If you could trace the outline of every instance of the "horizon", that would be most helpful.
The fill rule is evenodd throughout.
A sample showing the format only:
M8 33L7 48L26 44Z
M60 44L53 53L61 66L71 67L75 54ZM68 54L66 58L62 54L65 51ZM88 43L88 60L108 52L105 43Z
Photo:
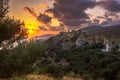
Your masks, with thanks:
M0 0L0 64L0 80L120 80L120 0Z
M47 34L51 34L55 35L62 31L74 30L78 28L94 25L104 25L120 23L120 1L118 0L84 0L86 1L78 0L74 0L73 2L70 0L35 0L37 1L31 0L25 0L27 1L21 0L10 0L10 7L8 15L15 18L25 22L25 28L27 28L29 33L27 37L32 38L38 36L43 36Z

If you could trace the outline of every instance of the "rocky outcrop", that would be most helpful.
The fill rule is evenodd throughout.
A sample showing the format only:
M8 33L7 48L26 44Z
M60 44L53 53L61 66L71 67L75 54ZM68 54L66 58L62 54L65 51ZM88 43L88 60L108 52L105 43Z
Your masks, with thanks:
M86 43L87 40L86 39L84 34L79 30L78 31L66 32L62 32L56 36L52 37L51 38L47 40L48 44L54 46L59 47L66 50L72 48L74 46L78 47L81 46Z

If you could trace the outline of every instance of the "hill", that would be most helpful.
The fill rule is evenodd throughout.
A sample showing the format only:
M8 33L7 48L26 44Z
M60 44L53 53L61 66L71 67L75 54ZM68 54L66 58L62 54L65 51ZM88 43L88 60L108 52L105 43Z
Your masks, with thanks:
M30 74L35 75L39 75L37 76L43 75L47 75L56 79L57 80L63 80L64 78L64 76L72 77L72 79L75 78L81 78L84 80L120 80L120 53L116 48L111 50L110 52L102 52L101 50L104 46L103 41L99 40L99 41L94 40L91 42L88 38L89 36L85 33L80 30L76 31L68 32L62 32L56 36L52 37L46 41L32 41L28 43L19 44L18 46L12 49L8 50L9 49L4 49L0 50L0 76L1 78L5 78L9 80L9 78L14 78L19 80L19 76L26 76ZM18 77L18 78L16 77L17 75Z

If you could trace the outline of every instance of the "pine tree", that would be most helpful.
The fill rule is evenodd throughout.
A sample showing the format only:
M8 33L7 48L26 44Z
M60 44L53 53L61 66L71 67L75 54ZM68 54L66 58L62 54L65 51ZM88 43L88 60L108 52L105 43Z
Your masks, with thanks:
M8 6L9 0L0 0L0 22L2 20L4 16L8 13L9 5Z

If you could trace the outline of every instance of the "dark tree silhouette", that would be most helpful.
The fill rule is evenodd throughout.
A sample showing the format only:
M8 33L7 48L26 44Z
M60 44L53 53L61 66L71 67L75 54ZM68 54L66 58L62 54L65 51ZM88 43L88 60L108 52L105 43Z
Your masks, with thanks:
M0 0L0 22L4 16L8 13L8 11L9 5L8 7L9 0Z
M9 6L8 3L9 5L9 0L0 0L0 47L3 41L7 41L8 44L10 42L11 43L17 40L22 38L26 35L27 29L24 28L24 23L23 23L19 20L17 20L13 18L11 18L5 15L8 13Z

